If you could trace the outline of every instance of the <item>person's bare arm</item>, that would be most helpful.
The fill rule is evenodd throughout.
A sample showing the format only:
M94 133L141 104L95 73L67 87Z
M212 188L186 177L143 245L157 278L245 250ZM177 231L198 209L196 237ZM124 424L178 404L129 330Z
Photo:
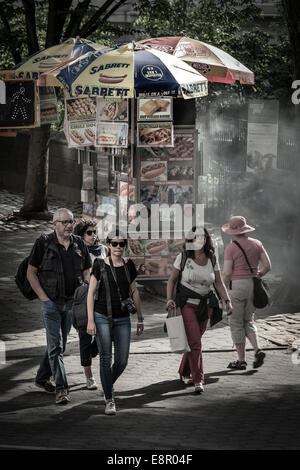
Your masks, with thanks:
M231 315L232 311L232 305L231 300L225 285L221 276L220 271L215 271L215 287L219 294L226 307L227 315Z
M87 333L90 335L94 336L96 333L96 327L94 319L94 297L97 286L97 282L98 282L95 276L91 274L88 293L87 300L88 320L87 329Z
M173 299L173 294L174 288L178 279L180 272L180 270L176 269L173 265L172 270L170 276L167 283L167 308L173 309L172 308L176 307L176 305Z
M222 274L222 278L224 283L226 287L228 287L232 272L233 261L231 260L224 260L224 265Z
M29 264L28 266L27 273L27 278L31 286L31 287L37 295L40 300L43 301L49 301L50 299L42 288L39 281L37 274L38 270L39 269Z
M261 277L271 270L271 262L267 252L264 250L261 255L259 263L262 267L259 271L258 274L259 277Z

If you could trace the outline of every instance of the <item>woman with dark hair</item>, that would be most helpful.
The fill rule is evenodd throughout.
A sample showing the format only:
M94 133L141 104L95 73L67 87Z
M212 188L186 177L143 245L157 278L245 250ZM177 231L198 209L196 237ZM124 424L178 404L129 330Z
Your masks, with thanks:
M80 356L81 364L84 369L84 371L86 378L86 385L89 390L96 390L98 387L95 379L93 375L91 367L92 363L92 358L98 354L96 339L86 333L86 328L78 328ZM80 236L83 240L87 247L93 264L94 260L97 258L104 258L106 255L106 247L98 242L97 233L97 222L90 219L82 219L74 226L74 234Z
M213 291L213 284L226 305L227 315L232 313L231 301L220 274L220 269L211 237L206 228L194 226L186 239L183 252L178 255L174 263L167 285L167 310L180 307L188 341L191 351L184 354L179 369L180 378L186 384L194 384L196 393L203 392L204 378L201 339L206 329L208 320L219 308L218 301ZM173 293L176 283L177 285L175 301L173 299ZM184 266L181 261L185 259Z
M135 281L137 274L135 265L130 258L126 262L123 258L124 250L127 245L127 240L117 228L113 233L109 234L106 240L106 244L109 249L109 254L104 260L104 264L101 269L100 263L96 261L93 266L91 275L87 302L88 310L88 317L87 334L95 335L100 354L100 376L106 402L105 415L116 415L113 385L126 368L129 355L131 327L130 313L137 313L137 336L143 333L143 318L141 314L141 306L139 294ZM114 343L114 362L112 366L112 334ZM133 305L130 300L132 295ZM96 294L97 299L93 300Z
M97 222L91 219L82 219L74 226L74 234L81 236L88 248L90 256L91 256L92 264L96 258L105 258L108 251L104 244L100 244L97 235Z

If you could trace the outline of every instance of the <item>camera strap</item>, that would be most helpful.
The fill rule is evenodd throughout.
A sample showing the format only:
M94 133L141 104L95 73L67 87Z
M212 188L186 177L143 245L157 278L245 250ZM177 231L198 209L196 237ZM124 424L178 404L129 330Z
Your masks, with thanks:
M107 273L105 267L105 263L103 259L98 259L100 270L100 280L102 276L104 282L106 294L106 298L107 314L109 322L110 332L112 340L113 340L113 329L112 310L111 295L109 283ZM100 281L99 279L98 283L98 285Z
M120 300L121 301L123 300L122 297L119 287L117 279L115 267L113 264L111 257L109 257L109 261L112 274L115 282ZM129 284L129 293L131 297L131 288L130 286L131 282L129 273L127 265L124 259L122 258L123 263L124 265L125 273L127 280Z

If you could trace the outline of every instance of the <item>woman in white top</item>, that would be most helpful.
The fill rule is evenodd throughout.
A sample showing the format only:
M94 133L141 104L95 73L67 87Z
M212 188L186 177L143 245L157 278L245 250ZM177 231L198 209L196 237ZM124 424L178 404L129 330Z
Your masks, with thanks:
M194 383L195 389L195 393L199 393L203 391L204 377L201 342L201 338L205 331L208 319L217 312L218 307L218 301L212 289L214 285L220 296L224 300L228 316L232 313L232 305L227 291L220 274L220 270L218 262L215 256L215 250L210 236L206 228L200 227L194 227L185 242L184 252L178 255L174 263L167 285L167 309L180 307L182 314L188 341L191 351L184 354L180 365L179 372L181 380L187 384ZM175 301L172 299L173 295L173 290L177 283L176 296ZM181 272L181 266L182 256L186 261L183 269Z

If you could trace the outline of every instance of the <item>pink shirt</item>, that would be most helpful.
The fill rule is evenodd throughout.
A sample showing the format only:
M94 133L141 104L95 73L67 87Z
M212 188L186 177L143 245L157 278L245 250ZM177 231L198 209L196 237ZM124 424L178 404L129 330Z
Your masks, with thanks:
M259 261L263 252L265 252L263 245L259 240L255 239L246 236L238 239L237 241L242 247L246 253L250 264L253 270L253 274L252 274L246 261L243 253L238 246L237 246L232 242L226 247L224 256L224 260L233 260L231 280L235 280L248 278L255 277L258 272Z

